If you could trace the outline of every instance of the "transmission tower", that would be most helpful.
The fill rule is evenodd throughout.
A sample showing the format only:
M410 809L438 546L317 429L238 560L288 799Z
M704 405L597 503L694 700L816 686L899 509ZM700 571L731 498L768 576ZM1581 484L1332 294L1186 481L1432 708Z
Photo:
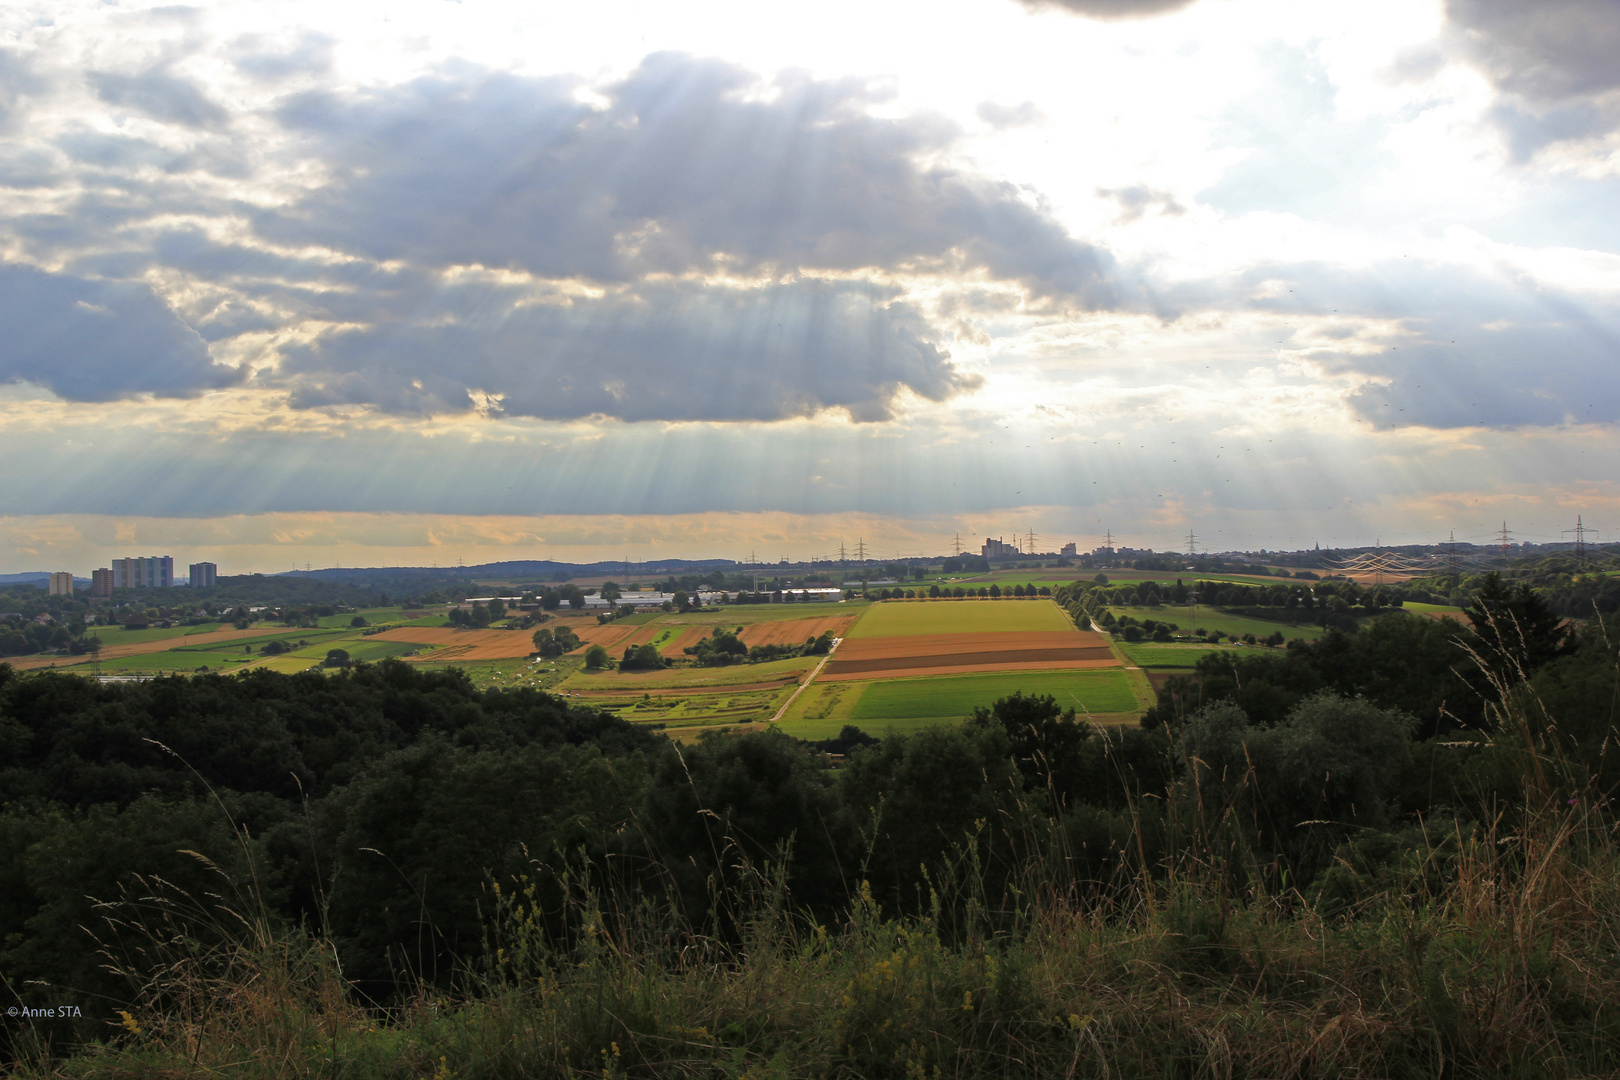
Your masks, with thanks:
M858 538L856 549L856 559L864 564L867 560L867 548L864 542L864 538Z
M957 531L954 538L953 545L953 552L955 556L959 557L961 553L961 543L959 531Z
M840 544L838 556L840 567L844 566L847 560L846 557L846 552L844 543L841 540Z
M1111 552L1114 546L1111 531L1105 531L1105 548Z
M1033 555L1035 552L1036 533L1035 535L1032 530L1027 532L1025 539L1027 544L1027 554Z
M1187 536L1188 553L1190 557L1196 556L1196 535L1190 530Z
M1457 571L1456 546L1454 529L1451 530L1447 546L1447 560L1448 574L1455 575Z
M1504 558L1508 556L1511 538L1505 521L1503 521L1499 536L1500 546L1500 552Z
M1578 563L1584 567L1586 563L1586 542L1587 534L1596 531L1584 529L1582 517L1578 515L1576 528L1569 530L1563 530L1563 532L1573 534L1575 542L1575 556Z

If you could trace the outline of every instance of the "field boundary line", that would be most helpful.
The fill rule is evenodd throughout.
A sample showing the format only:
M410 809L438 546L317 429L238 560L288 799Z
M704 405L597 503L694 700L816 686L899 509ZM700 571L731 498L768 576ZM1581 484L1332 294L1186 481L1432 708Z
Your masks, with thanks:
M839 638L834 640L828 652L798 687L766 723L773 724L779 722L794 701L810 685L832 657L843 639Z

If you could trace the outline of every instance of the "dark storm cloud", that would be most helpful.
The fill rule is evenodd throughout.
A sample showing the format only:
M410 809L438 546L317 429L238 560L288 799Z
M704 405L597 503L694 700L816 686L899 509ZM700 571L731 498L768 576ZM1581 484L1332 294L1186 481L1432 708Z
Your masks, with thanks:
M286 352L281 375L291 381L295 406L371 403L391 412L426 413L465 411L488 395L500 395L501 414L567 419L600 414L631 420L774 420L842 407L858 420L885 419L902 387L936 401L975 386L930 339L932 332L916 311L875 286L802 281L761 289L687 288L678 283L651 284L600 300L514 305L497 290L479 289L443 296L439 308L422 311L418 317L361 331L333 332L312 346Z
M92 72L88 79L100 99L110 105L139 112L161 121L196 128L213 128L223 125L228 117L226 110L211 100L193 84L160 68L154 68L134 75L106 72Z
M0 382L30 382L72 400L100 401L142 391L177 397L239 381L236 370L213 363L201 339L141 284L84 280L21 266L0 266Z
M608 91L611 104L599 112L572 99L573 83L462 70L351 100L315 93L288 100L280 117L339 178L298 205L261 215L258 227L269 236L428 265L477 264L622 282L653 272L707 271L723 265L755 270L975 269L1071 305L1096 309L1118 303L1108 254L1074 239L1020 188L918 163L920 157L945 150L959 134L954 126L935 118L877 119L865 113L873 98L863 84L788 78L766 87L741 68L664 53L648 58L631 77Z
M1032 9L1054 8L1097 19L1113 20L1151 17L1170 13L1191 5L1196 0L1018 0L1025 6Z

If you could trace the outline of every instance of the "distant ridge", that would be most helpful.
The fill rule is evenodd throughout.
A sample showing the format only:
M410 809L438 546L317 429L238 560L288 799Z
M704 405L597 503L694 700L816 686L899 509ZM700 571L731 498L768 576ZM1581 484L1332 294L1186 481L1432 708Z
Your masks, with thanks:
M23 585L32 584L42 588L48 587L50 572L43 571L0 574L0 585ZM73 580L76 588L81 587L89 587L92 579L75 576Z
M541 579L564 571L571 576L620 575L650 576L655 574L705 572L739 565L735 560L723 559L690 560L664 559L644 562L630 561L628 571L624 560L607 560L582 564L542 560L522 560L453 567L402 567L334 568L307 571L295 570L272 575L278 577L297 577L360 584L411 579L444 580L496 577Z

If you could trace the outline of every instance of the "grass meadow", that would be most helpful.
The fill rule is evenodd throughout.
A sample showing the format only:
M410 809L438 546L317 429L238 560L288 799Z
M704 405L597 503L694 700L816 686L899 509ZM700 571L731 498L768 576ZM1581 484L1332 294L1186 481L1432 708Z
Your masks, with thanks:
M835 736L844 724L853 724L873 734L915 730L936 724L960 722L978 708L1017 692L1052 695L1064 708L1075 708L1079 714L1133 714L1146 707L1134 683L1122 669L998 673L880 680L871 682L816 683L807 688L778 726L789 734L806 739Z
M1299 639L1315 641L1323 634L1322 628L1309 622L1295 623L1230 614L1207 606L1195 607L1190 617L1188 607L1164 604L1157 606L1112 606L1108 609L1117 617L1128 615L1140 621L1149 620L1178 624L1177 634L1186 634L1198 628L1213 632L1218 631L1230 636L1253 634L1259 639L1280 631L1286 640Z
M1116 646L1130 662L1138 666L1157 668L1192 668L1204 657L1212 653L1228 653L1250 648L1243 645L1207 645L1145 642L1133 644L1115 641Z

